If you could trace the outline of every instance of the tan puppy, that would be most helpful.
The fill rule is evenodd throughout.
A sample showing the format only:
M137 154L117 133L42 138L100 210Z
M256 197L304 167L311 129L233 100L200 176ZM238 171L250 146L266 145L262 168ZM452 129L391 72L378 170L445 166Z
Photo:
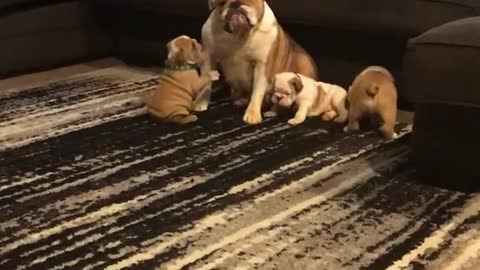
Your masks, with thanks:
M382 123L378 129L384 138L391 139L398 136L394 131L394 127L396 123L397 103L397 91L394 82L394 76L386 69L379 66L370 66L361 72L355 79L349 89L347 98L349 105L349 111L348 124L345 128L346 132L359 130L359 121L364 117L370 117L377 115L381 117Z
M167 44L168 56L163 73L159 76L159 83L156 91L154 91L147 102L147 109L150 114L159 120L166 122L181 124L185 124L197 121L197 116L191 114L193 99L197 93L209 83L219 78L218 71L212 71L207 75L200 77L196 69L197 65L202 61L202 47L196 40L186 36L181 36L174 39Z
M345 102L347 93L346 90L339 86L322 82L317 82L310 78L300 74L289 72L284 72L276 75L272 83L270 92L272 106L271 110L265 113L265 117L272 117L276 116L280 108L291 108L295 106L297 111L294 117L287 122L292 125L297 125L305 121L306 118L321 115L322 119L326 121L334 120L335 122L342 123L346 121L348 116L348 112L345 107Z
M209 0L210 7L213 11L202 29L202 40L210 56L210 60L202 68L202 73L211 69L219 64L232 91L232 96L238 106L249 104L242 119L249 124L259 124L262 120L261 107L268 86L275 74L288 71L302 74L317 80L317 68L310 55L287 34L278 23L273 11L264 0ZM208 106L210 91L209 86L196 103L196 110L205 110Z

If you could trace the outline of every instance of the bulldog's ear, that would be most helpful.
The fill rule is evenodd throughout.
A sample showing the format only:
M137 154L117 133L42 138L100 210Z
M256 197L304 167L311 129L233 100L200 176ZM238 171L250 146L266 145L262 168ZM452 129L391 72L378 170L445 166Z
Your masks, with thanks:
M297 75L293 77L289 82L290 83L297 94L300 93L304 86L300 76Z
M215 9L215 1L217 0L208 0L208 6L210 11L211 11Z

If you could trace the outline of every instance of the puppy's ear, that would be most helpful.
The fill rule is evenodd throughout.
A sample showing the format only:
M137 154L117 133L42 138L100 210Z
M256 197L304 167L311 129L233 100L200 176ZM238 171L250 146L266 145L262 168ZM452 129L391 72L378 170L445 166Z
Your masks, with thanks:
M192 43L192 50L196 53L201 53L203 49L201 44L196 40L195 39L191 39Z
M290 83L297 94L300 93L304 86L300 76L297 75L293 77L289 82Z
M187 62L188 62L188 60L186 56L186 53L184 48L178 48L178 49L174 56L175 61L180 64Z
M194 41L194 39L191 39L189 43L178 46L175 55L175 61L180 64L188 63L189 64L196 64L198 60L197 58L198 58L196 51L196 46L197 46Z

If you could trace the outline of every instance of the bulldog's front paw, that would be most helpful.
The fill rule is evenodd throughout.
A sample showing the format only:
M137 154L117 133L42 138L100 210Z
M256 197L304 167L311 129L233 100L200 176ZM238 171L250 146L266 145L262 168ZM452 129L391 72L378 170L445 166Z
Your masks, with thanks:
M268 111L264 113L264 117L267 118L273 118L277 116L277 112L275 111Z
M233 105L238 108L243 108L247 107L249 103L249 99L247 98L238 98L233 101Z
M350 131L348 127L349 126L345 126L343 129L344 133L350 133Z
M209 102L204 100L199 100L193 104L193 111L200 112L208 110Z
M246 123L252 125L258 124L262 122L262 116L260 111L255 109L252 109L248 108L244 115L243 120Z
M293 118L289 120L288 119L288 124L292 125L294 126L302 123L303 121L301 119Z

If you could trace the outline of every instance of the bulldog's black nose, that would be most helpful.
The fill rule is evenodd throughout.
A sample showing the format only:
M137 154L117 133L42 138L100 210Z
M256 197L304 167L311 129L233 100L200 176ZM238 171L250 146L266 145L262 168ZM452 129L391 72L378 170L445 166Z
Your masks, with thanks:
M238 9L242 6L241 5L240 1L234 1L236 2L232 2L230 6L231 9Z

